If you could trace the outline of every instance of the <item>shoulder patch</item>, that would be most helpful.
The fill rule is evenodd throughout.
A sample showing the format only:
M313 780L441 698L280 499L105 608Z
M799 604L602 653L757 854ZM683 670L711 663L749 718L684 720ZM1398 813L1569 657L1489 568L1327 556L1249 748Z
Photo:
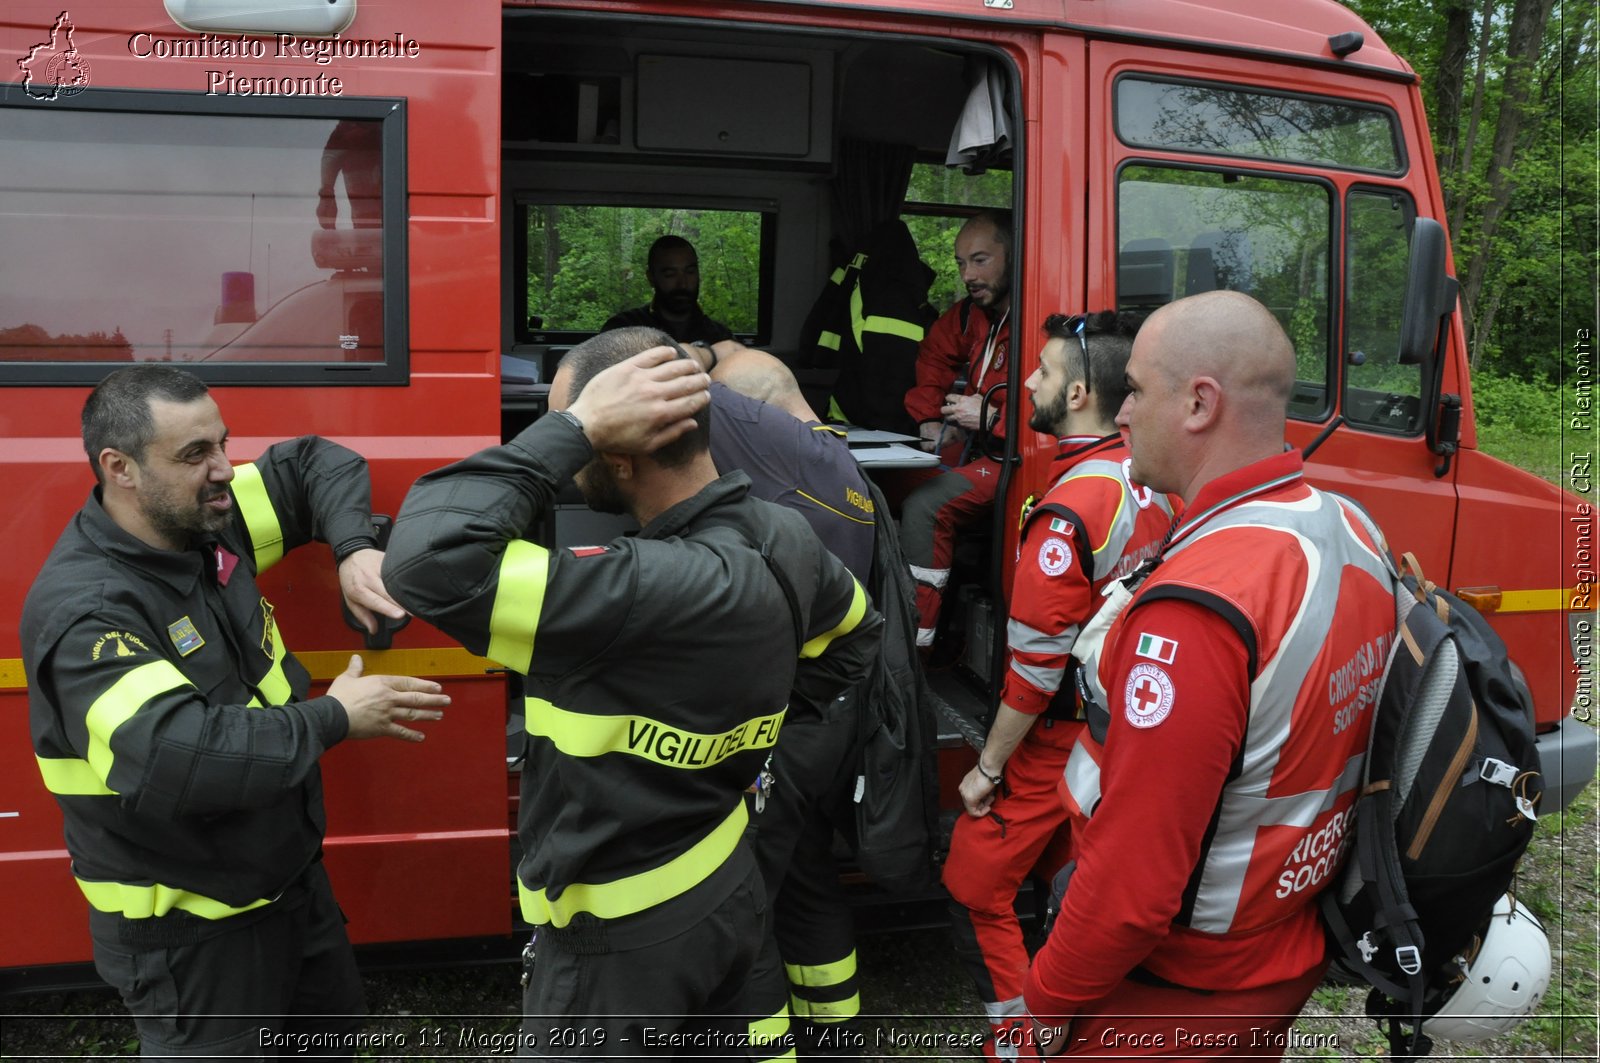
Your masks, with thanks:
M1038 555L1038 563L1041 570L1048 576L1057 576L1069 569L1073 561L1071 549L1066 540L1052 535L1041 544Z
M97 661L104 655L113 655L119 657L133 656L135 651L129 646L148 652L148 646L132 633L120 631L110 631L102 635L94 644L91 651L91 660Z
M1153 633L1141 632L1135 652L1137 656L1148 658L1166 664L1173 663L1178 646L1178 642Z
M186 615L168 625L169 636L181 656L187 656L205 644L205 641L197 630L190 617Z
M1124 693L1125 717L1132 726L1144 729L1155 727L1166 719L1175 705L1175 688L1171 678L1159 665L1139 663L1131 669L1126 681Z
M585 557L599 555L607 552L609 548L604 546L576 546L568 548L575 557Z

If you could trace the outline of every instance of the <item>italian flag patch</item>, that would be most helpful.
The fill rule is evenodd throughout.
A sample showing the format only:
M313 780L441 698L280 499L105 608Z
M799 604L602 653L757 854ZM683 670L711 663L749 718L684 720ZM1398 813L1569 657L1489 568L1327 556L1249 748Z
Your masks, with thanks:
M1173 662L1178 645L1177 641L1147 633L1141 633L1136 651L1137 656L1148 658L1168 665Z
M1071 529L1071 525L1066 520L1057 517L1051 519L1049 526L1050 532L1061 533L1070 533Z

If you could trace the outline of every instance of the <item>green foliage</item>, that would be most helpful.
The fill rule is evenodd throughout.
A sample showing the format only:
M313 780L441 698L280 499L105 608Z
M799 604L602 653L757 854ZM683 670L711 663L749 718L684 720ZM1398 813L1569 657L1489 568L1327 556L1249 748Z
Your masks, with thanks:
M1560 483L1563 471L1562 420L1558 387L1541 377L1523 379L1481 369L1473 374L1472 383L1479 449L1552 482Z
M929 296L929 304L941 312L966 295L954 261L954 243L961 225L973 209L983 207L1006 209L1011 208L1013 176L1009 171L992 170L976 176L935 164L918 163L914 166L906 197L907 209L903 215L922 259L936 274ZM957 211L945 209L951 207L963 208Z
M1440 178L1456 227L1451 234L1457 276L1465 279L1476 266L1484 272L1476 303L1464 307L1475 366L1513 375L1558 378L1571 366L1570 346L1575 328L1592 323L1594 293L1600 276L1600 250L1597 246L1597 101L1596 5L1557 0L1533 74L1530 109L1522 121L1507 175L1512 193L1494 233L1483 232L1492 181L1489 168L1507 82L1508 31L1516 0L1492 0L1487 36L1480 39L1482 4L1471 2L1470 48L1461 72L1459 124L1449 130L1439 127L1440 98L1449 87L1439 83L1439 62L1445 37L1446 5L1436 0L1343 0L1422 75L1424 98L1440 159ZM1481 64L1484 77L1480 93L1475 76Z
M526 312L550 329L598 330L612 314L648 302L652 296L645 261L649 246L663 234L681 235L696 247L701 279L700 304L705 313L739 332L755 332L759 319L759 278L755 267L761 260L761 215L756 212L633 207L537 205L525 209L527 239Z

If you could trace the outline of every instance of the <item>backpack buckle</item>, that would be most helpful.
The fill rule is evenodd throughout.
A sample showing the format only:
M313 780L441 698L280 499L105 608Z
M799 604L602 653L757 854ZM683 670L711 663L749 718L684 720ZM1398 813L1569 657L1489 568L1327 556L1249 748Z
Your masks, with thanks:
M1507 787L1511 786L1517 774L1516 766L1495 758L1489 757L1484 759L1479 772L1480 778L1492 784Z
M1412 944L1395 948L1395 956L1398 968L1407 975L1415 975L1421 972L1422 966L1420 949Z

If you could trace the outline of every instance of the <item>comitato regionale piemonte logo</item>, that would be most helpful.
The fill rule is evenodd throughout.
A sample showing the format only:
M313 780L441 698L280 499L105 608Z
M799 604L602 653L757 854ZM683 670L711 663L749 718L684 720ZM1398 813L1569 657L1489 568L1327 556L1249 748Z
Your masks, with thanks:
M22 86L27 95L36 100L51 101L76 95L89 85L90 70L87 62L75 46L73 39L74 26L67 11L62 11L50 31L49 40L33 46L17 63L22 72Z

